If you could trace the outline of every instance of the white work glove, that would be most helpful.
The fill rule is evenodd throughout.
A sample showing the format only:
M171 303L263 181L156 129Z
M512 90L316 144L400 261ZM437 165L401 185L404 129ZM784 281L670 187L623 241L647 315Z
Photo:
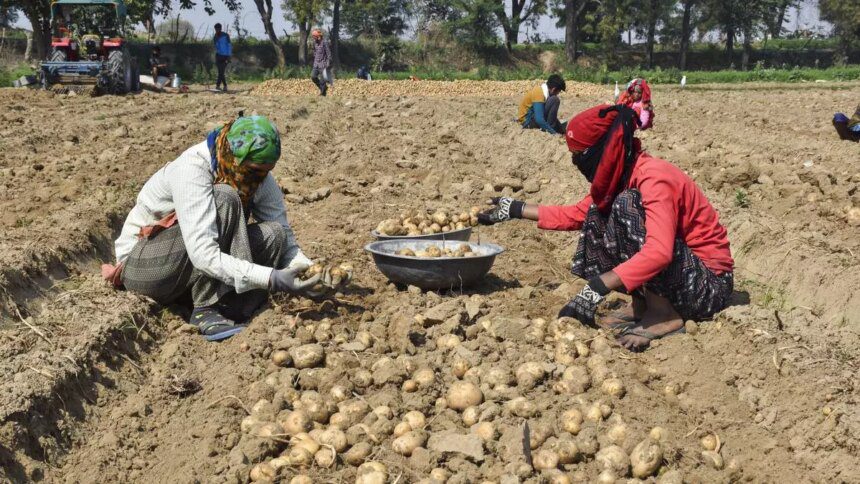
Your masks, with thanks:
M287 266L288 269L295 269L301 272L305 271L315 263L310 259L300 250L298 250L294 257L290 261Z
M321 274L317 274L305 280L301 280L300 276L304 273L305 269L274 269L270 275L269 288L270 292L275 293L286 292L301 293L311 288L320 281Z

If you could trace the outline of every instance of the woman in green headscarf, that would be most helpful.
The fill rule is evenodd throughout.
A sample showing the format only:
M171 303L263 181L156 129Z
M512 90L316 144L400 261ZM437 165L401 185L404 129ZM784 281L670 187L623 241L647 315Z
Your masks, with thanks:
M194 307L190 320L207 340L221 340L239 332L243 326L238 323L247 319L266 299L268 291L303 293L317 282L320 276L301 281L301 273L313 263L302 252L288 223L281 190L270 173L280 156L280 137L276 127L263 116L242 116L210 133L206 141L193 146L158 171L146 182L115 243L117 266L103 266L103 275L115 285L150 297L162 304L170 304L189 292ZM255 222L247 224L251 214Z

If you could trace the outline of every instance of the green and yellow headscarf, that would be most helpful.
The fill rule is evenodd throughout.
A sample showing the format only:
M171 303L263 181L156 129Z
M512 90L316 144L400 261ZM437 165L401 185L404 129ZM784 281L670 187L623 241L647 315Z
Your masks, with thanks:
M211 156L212 169L215 174L215 182L230 185L237 190L244 206L246 208L260 184L274 167L280 156L280 138L278 130L271 121L262 116L242 116L218 129L214 130L208 135L207 140Z

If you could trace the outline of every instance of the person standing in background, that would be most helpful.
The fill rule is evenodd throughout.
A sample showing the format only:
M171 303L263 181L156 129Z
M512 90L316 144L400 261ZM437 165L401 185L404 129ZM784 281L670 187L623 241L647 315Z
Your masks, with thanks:
M232 54L232 46L229 35L222 31L222 26L219 22L214 25L215 33L213 41L216 53L216 64L218 75L216 82L216 90L223 84L223 91L227 92L227 83L225 74L227 65L230 61Z
M328 87L331 81L331 74L329 70L331 62L331 51L328 41L324 40L322 32L318 27L312 30L313 44L313 61L311 77L312 81L316 84L320 91L320 96L326 96Z

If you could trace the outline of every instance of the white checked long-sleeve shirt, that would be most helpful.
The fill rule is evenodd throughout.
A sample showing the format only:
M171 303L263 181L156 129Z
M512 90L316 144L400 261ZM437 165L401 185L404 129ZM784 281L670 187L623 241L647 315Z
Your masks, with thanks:
M119 237L115 242L116 259L123 263L137 242L140 229L157 221L175 211L188 255L193 266L208 275L234 287L237 293L255 289L267 289L272 269L233 257L229 254L222 252L218 243L218 230L213 186L214 178L208 146L205 141L188 149L177 158L160 169L145 183L137 198L136 204L127 217ZM287 235L287 248L283 262L289 263L294 260L308 261L300 249L287 219L282 192L270 173L255 192L252 205L252 214L257 221L275 221L284 227Z

